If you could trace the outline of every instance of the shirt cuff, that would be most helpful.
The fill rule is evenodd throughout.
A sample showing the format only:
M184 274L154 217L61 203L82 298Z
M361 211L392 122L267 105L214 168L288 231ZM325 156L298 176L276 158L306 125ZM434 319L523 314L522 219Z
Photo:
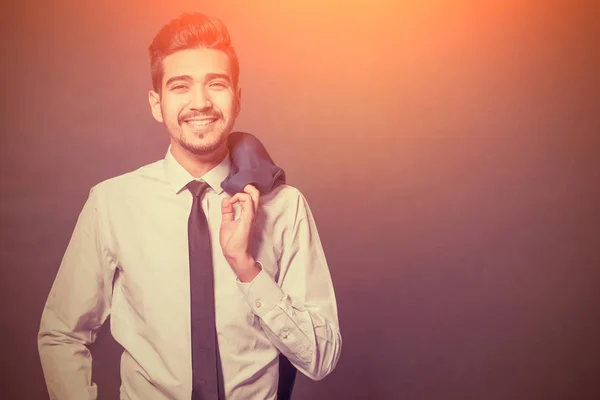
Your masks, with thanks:
M261 318L274 308L281 299L285 297L285 294L269 274L262 268L258 275L249 283L245 283L237 281L238 286L244 295L249 306L256 315Z

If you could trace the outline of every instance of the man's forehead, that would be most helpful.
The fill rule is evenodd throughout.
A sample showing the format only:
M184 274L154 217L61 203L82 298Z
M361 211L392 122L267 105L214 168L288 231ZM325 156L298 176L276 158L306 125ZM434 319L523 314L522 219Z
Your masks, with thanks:
M227 54L221 50L202 48L180 50L167 56L163 60L163 72L164 70L163 81L165 82L171 77L181 75L187 75L197 78L201 78L210 74L227 74L231 79L231 69L230 60Z

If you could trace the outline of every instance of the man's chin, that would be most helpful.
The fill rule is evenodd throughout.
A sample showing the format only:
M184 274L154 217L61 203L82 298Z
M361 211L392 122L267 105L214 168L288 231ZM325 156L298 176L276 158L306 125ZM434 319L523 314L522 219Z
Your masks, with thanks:
M223 150L224 145L226 142L227 137L225 136L222 140L218 141L204 142L200 141L195 143L187 142L179 142L179 144L182 148L191 153L198 156L208 156L214 154Z

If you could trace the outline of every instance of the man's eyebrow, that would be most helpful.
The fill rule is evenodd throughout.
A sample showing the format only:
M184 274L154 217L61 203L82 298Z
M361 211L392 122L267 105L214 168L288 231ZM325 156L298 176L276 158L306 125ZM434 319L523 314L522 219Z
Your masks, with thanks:
M186 81L188 82L193 80L191 76L187 75L177 75L179 76L174 76L168 79L165 85L166 86L176 81Z
M231 79L229 76L229 75L222 73L208 73L205 77L205 81L209 82L208 81L216 79L221 79L225 80L229 83L231 83Z

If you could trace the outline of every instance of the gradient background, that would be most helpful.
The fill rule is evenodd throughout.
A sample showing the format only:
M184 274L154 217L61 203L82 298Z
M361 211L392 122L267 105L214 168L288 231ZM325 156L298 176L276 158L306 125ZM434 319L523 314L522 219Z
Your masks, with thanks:
M59 1L30 1L2 6L2 96L0 278L2 364L1 399L47 399L35 341L41 310L89 188L100 181L164 157L168 141L165 129L152 119L146 99L151 82L146 48L161 25L184 11L201 10L221 18L230 29L240 59L244 106L236 128L257 134L293 184L305 193L317 220L336 288L343 341L342 357L336 371L321 383L298 377L294 399L600 399L600 298L599 127L598 2L554 1L168 1ZM119 350L105 328L94 348L94 379L99 385L101 399L117 399Z

